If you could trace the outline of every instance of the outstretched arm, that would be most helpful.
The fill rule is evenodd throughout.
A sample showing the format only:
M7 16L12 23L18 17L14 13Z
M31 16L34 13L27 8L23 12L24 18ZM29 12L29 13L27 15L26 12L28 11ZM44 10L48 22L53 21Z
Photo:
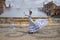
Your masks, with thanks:
M29 16L25 13L24 11L24 15L27 16Z

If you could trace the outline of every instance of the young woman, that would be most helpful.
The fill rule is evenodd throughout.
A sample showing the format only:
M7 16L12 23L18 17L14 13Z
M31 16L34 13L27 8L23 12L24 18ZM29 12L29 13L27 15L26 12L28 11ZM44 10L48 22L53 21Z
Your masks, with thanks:
M29 25L28 29L28 33L31 34L32 34L38 30L36 29L40 29L39 28L34 22L32 19L31 14L32 16L32 12L33 11L29 10L29 15L24 14L26 15L24 16L28 16Z
M48 21L48 19L38 19L34 21L32 19L31 14L32 16L32 12L33 11L29 10L29 15L24 14L27 16L28 16L29 25L28 29L28 33L31 34L32 34L37 31L43 27L45 27L47 25Z

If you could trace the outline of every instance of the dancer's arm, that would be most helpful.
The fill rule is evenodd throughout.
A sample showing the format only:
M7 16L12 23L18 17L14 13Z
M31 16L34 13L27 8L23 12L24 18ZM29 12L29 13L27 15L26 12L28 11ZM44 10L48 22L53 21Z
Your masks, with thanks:
M25 16L29 16L25 13L24 11Z

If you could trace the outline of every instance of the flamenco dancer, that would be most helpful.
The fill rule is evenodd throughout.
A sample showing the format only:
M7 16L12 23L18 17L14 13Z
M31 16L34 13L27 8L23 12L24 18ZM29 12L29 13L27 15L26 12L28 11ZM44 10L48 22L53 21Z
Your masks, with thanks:
M32 11L30 9L29 11L29 15L28 15L24 13L26 17L27 15L29 24L28 29L28 33L31 34L35 33L36 32L41 28L47 25L47 20L43 19L38 19L35 21L33 21L31 15L32 15Z

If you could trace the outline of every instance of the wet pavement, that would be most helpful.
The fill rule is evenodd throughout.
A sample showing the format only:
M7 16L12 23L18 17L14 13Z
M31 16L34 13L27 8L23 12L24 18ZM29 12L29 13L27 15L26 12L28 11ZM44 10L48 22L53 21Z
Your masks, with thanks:
M58 26L54 25L56 26L52 25L54 26L47 26L37 31L36 33L32 34L28 34L27 29L28 31L28 27L24 27L16 28L0 28L0 40L60 40L60 26L56 25Z

